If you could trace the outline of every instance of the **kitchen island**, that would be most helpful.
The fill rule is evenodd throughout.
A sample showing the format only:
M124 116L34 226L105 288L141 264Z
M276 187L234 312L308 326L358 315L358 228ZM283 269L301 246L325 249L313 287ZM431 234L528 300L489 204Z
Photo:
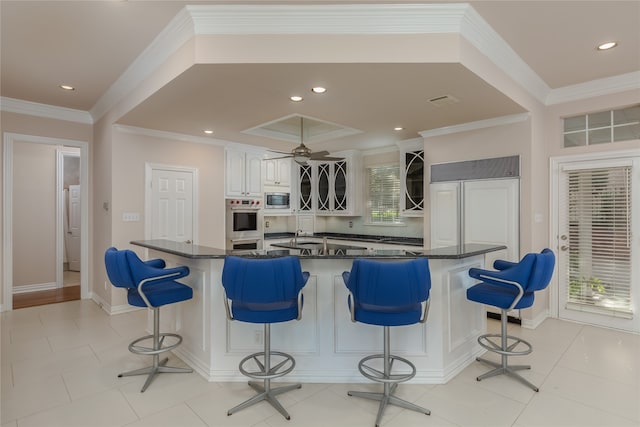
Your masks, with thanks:
M501 250L504 246L474 244L430 250L376 250L332 247L320 245L296 245L303 248L279 248L275 250L231 251L163 240L132 241L131 243L148 249L147 258L164 258L168 266L187 265L192 272L181 281L193 287L193 300L163 308L162 327L183 335L183 344L173 352L209 381L247 381L238 370L239 361L250 353L262 350L262 325L226 320L221 275L225 257L230 255L259 258L293 255L300 257L302 269L311 273L304 290L304 306L301 320L272 325L271 334L272 348L292 354L296 360L296 368L287 376L286 381L309 382L366 382L356 368L361 357L382 352L382 328L350 321L347 305L347 292L341 273L350 269L353 258L364 257L392 261L422 257L429 258L432 284L429 315L426 323L392 328L391 352L410 359L416 365L417 373L411 383L445 384L484 351L477 343L477 337L486 330L486 315L481 305L466 301L466 289L475 282L466 274L470 267L484 267L485 253Z

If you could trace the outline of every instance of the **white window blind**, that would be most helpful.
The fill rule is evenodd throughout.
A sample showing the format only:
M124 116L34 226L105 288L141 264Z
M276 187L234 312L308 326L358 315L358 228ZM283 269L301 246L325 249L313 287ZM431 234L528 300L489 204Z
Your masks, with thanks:
M400 170L398 165L389 165L387 166L378 166L368 168L368 177L369 197L367 205L369 223L394 224L402 224L403 220L400 216Z
M617 316L630 317L632 313L631 307L631 166L620 166L619 167L599 168L568 171L568 209L569 251L567 299L567 309L589 311Z

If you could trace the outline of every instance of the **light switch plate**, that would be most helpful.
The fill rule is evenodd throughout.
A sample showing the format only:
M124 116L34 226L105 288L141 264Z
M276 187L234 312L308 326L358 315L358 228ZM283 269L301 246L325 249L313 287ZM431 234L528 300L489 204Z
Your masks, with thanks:
M136 222L140 221L140 214L136 212L123 212L122 216L122 220L125 222Z

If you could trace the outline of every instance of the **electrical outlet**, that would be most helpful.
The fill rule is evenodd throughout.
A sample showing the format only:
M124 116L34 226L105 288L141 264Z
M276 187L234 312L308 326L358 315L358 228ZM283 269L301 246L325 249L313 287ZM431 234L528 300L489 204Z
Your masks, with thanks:
M349 228L353 228L353 221L349 221L348 224Z
M265 228L269 228L270 227L270 223L269 221L265 221Z
M254 344L262 344L263 342L263 332L260 330L255 330L254 333Z

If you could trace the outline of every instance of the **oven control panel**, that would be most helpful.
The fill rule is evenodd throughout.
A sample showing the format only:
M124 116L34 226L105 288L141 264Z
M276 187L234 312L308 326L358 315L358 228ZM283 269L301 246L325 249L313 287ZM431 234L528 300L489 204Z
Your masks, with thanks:
M263 207L261 199L227 199L226 201L227 207L234 208L239 209L237 208L244 209L259 209Z

